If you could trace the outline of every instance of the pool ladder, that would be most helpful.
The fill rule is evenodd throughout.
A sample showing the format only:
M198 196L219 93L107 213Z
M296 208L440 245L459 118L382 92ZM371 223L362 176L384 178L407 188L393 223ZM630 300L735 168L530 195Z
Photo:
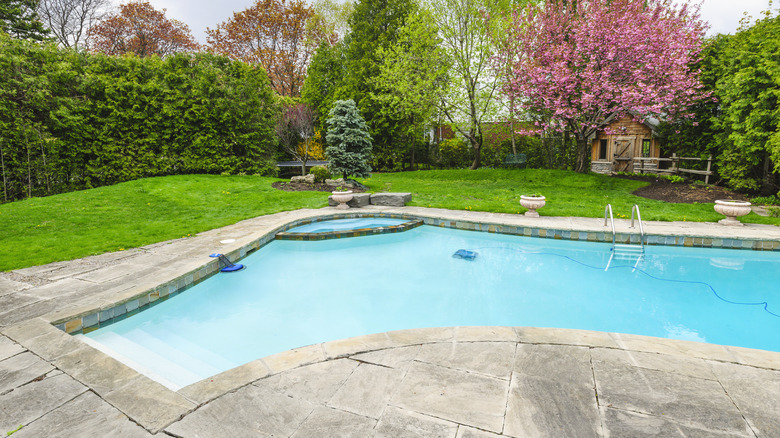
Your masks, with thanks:
M605 208L605 217L604 226L608 225L608 218L612 231L612 245L610 258L604 271L609 269L613 260L617 259L634 261L634 270L644 256L644 239L645 241L643 226L639 206L635 204L632 208L630 228L635 228L635 216L639 226L639 231L640 235L639 244L632 244L629 237L629 243L623 244L616 243L616 233L611 204L607 204Z

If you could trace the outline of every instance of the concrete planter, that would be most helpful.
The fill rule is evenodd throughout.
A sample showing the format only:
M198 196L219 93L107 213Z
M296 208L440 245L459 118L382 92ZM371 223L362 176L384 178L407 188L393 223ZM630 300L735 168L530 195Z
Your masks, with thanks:
M744 225L736 218L738 217L748 215L751 211L751 202L732 200L716 200L714 207L715 211L727 217L719 221L720 224L734 226L740 226Z
M521 195L520 205L528 210L525 214L525 216L530 217L539 217L538 211L537 213L536 210L543 207L546 202L546 198L543 196L529 196Z
M334 208L339 209L347 209L351 208L347 204L353 197L352 191L333 191L331 198L339 204Z

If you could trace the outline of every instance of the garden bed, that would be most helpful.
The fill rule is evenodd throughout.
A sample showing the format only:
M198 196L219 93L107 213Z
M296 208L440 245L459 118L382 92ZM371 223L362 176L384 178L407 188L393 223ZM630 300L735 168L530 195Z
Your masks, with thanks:
M719 199L749 200L743 195L729 190L723 187L712 185L708 185L697 183L674 183L664 178L639 176L631 176L619 175L618 178L646 181L650 182L650 185L635 190L633 194L641 197L673 203L713 203Z
M337 187L323 183L317 183L311 184L286 182L283 181L271 183L273 188L289 192L302 191L308 191L331 192L337 189ZM350 190L354 193L363 193L365 190L355 187L346 189Z

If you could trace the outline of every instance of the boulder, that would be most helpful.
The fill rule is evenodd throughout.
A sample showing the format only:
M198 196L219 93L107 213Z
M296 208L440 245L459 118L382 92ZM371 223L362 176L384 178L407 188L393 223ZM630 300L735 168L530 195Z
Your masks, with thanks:
M411 201L412 196L411 193L376 193L371 195L370 200L371 205L389 206L405 206L406 203Z
M308 174L304 176L293 176L291 179L291 183L297 183L314 184L315 182L315 176L312 174Z
M343 178L338 178L340 179L325 179L325 184L333 186L345 186L345 182Z

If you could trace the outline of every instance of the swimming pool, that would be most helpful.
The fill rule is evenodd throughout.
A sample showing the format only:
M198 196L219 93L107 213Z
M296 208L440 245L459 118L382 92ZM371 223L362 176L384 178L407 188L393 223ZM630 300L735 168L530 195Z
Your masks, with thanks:
M650 246L638 270L615 262L605 271L610 253L609 244L530 238L423 226L403 233L311 242L275 241L241 261L250 268L240 273L219 275L208 279L187 291L132 317L84 335L175 389L266 355L310 344L365 334L408 328L478 325L560 327L639 334L780 351L779 293L768 286L775 280L780 266L780 253ZM478 253L472 261L451 256L461 248Z

